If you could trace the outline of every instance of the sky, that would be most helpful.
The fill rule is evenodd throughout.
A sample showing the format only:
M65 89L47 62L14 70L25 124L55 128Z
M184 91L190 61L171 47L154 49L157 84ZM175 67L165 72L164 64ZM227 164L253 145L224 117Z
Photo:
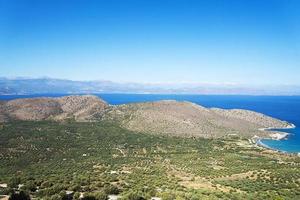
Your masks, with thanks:
M135 0L14 0L0 0L0 77L47 77L76 80L107 80L121 82L160 83L194 83L250 85L300 85L300 1L295 0Z

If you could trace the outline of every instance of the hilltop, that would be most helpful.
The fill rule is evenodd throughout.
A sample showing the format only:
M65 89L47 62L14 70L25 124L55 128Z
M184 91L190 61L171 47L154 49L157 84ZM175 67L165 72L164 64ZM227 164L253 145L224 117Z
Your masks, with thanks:
M32 120L36 121L47 120L63 120L71 118L77 121L90 121L100 116L108 106L107 103L95 96L87 95L82 96L69 96L57 98L38 98L18 99L5 102L1 102L0 107L0 121L21 120ZM97 114L99 116L93 116Z
M153 133L161 133L169 135L182 136L190 137L190 136L210 138L219 137L230 135L245 136L247 137L256 135L261 136L266 136L270 133L261 130L264 128L270 127L283 128L288 127L289 123L252 111L236 109L230 110L215 108L210 109L190 102L180 102L171 100L173 101L164 101L130 104L117 106L110 110L105 117L112 117L112 119L120 122L122 127L126 128L133 131Z
M69 119L73 119L76 121L106 121L117 122L122 127L132 131L143 132L155 134L164 134L173 136L190 137L200 137L211 138L222 137L228 135L234 135L248 137L256 135L266 137L271 133L262 130L269 127L284 128L291 126L288 122L278 120L256 112L236 109L230 110L215 108L210 109L190 102L181 102L172 100L121 105L115 106L109 105L104 101L96 96L88 95L76 96L69 96L57 98L42 98L20 99L3 102L0 105L0 121L25 120L31 120L35 121L48 120L61 121Z

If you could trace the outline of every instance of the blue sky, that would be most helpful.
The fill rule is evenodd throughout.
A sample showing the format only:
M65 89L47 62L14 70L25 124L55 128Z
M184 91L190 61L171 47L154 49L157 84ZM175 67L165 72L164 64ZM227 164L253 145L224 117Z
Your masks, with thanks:
M100 0L96 1L88 0L0 0L0 76L11 77L21 76L38 77L44 76L77 80L106 80L127 82L176 83L184 82L221 84L225 83L253 85L300 85L300 1L294 0L209 0L205 1L197 0Z

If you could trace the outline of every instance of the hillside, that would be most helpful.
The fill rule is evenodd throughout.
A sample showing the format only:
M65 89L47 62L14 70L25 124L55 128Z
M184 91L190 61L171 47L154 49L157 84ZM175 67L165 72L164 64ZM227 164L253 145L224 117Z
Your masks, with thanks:
M69 96L58 98L43 98L21 99L13 100L0 104L0 121L17 120L36 120L36 121L53 119L54 120L64 120L69 118L73 118L77 121L88 121L95 119L97 113L97 119L101 115L108 106L108 104L102 100L94 96L84 95L86 96Z
M28 192L33 199L79 199L80 195L94 199L108 199L107 195L118 195L120 200L141 200L154 198L163 200L180 199L187 200L220 199L299 199L300 157L275 152L249 143L247 138L255 135L266 136L271 133L259 129L269 127L286 127L291 124L252 111L238 110L209 109L190 102L162 101L113 106L94 96L69 96L58 98L19 99L0 103L0 119L5 122L0 124L0 197L21 190ZM241 137L223 137L230 134L234 134Z
M105 120L119 123L124 128L134 131L185 137L199 137L212 138L221 137L229 135L235 135L247 137L251 137L255 135L267 137L270 133L261 129L271 127L281 128L290 127L289 123L275 119L259 113L245 110L239 110L209 109L190 102L166 101L162 101L112 106L95 96L87 95L83 96L69 96L57 98L45 98L19 99L0 103L0 121L19 120L33 120L37 121L44 120L52 120L59 121L69 119L74 119L77 121L100 121Z
M0 194L7 194L21 183L21 189L29 192L33 199L72 199L65 198L66 192L75 194L73 200L76 200L81 193L95 195L117 194L123 198L118 200L148 200L152 197L159 197L163 200L172 200L176 199L187 200L230 200L234 199L271 200L278 199L295 200L300 198L300 157L291 155L282 154L249 145L248 140L228 139L182 138L138 133L121 128L114 123L98 122L76 122L72 121L64 122L42 121L20 121L16 122L9 122L0 128ZM7 188L1 188L1 184L8 184ZM98 198L103 200L108 198Z
M109 111L105 116L120 122L122 127L126 128L133 131L153 133L161 133L169 135L182 136L190 137L190 136L210 138L213 137L220 137L230 135L246 136L247 137L256 135L261 136L266 136L271 132L261 131L259 129L270 127L283 128L289 126L289 123L272 118L262 114L250 111L244 110L209 109L190 102L164 101L160 101L156 102L142 103L116 106Z

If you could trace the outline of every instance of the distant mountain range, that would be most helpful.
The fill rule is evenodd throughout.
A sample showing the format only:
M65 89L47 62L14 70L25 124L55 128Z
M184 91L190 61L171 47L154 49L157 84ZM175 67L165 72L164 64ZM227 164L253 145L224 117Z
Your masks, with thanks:
M69 94L114 93L160 94L225 94L232 95L236 94L245 95L300 95L300 86L244 86L232 84L200 84L195 83L161 84L129 83L121 83L109 81L76 81L60 79L46 78L0 78L0 95L11 95L34 94L47 94L56 93Z

